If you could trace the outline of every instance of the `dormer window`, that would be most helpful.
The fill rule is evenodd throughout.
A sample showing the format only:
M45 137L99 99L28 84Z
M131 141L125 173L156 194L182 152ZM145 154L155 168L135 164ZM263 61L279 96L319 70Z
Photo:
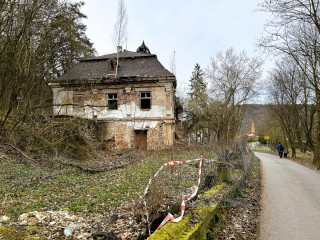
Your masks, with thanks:
M108 59L107 63L108 71L107 69L107 74L115 74L116 72L117 63L116 59Z

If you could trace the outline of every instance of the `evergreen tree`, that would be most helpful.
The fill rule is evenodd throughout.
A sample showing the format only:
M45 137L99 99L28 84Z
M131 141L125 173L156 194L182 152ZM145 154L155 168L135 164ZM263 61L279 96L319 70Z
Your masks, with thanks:
M207 117L206 117L208 109L208 102L207 85L204 79L204 73L198 63L196 63L190 79L190 92L188 93L190 97L187 108L188 122L186 125L187 131L196 130L196 136L200 132L202 132L202 129L207 128Z
M189 94L192 100L193 99L201 97L201 95L206 94L207 86L206 82L205 82L203 77L204 73L198 63L196 63L190 80L190 87L191 91Z

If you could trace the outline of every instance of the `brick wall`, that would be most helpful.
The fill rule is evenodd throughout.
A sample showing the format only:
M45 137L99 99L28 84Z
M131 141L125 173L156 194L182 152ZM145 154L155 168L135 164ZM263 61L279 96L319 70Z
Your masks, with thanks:
M92 118L105 123L105 130L101 131L103 136L103 140L107 141L114 138L116 149L136 148L135 137L135 130L147 130L147 141L148 149L160 148L169 145L173 145L174 117L174 104L173 100L174 92L172 83L163 83L155 82L153 83L129 84L123 84L103 86L71 87L56 87L54 90L54 96L55 114L63 114L77 116L92 119ZM140 92L147 92L151 92L151 110L140 109ZM113 110L108 109L108 93L118 93L118 110ZM84 107L80 110L78 106L77 111L73 111L74 107L72 101L72 96L78 94L83 94L84 98ZM58 111L62 109L65 111Z

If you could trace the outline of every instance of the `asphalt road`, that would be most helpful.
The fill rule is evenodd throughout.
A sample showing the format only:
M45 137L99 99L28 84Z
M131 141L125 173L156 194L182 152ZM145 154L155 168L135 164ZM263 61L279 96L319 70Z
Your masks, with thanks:
M260 235L259 239L264 240L284 240L288 239L293 240L320 240L320 174L301 165L286 159L281 159L276 156L268 154L255 152L255 155L262 160L262 199L261 203L262 211L260 218Z

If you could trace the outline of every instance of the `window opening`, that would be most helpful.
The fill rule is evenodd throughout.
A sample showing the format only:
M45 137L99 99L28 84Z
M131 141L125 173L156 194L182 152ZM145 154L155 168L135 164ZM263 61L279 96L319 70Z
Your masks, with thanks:
M82 94L76 94L75 96L74 94L73 101L74 107L77 109L83 108L84 106L84 95Z
M140 96L141 109L151 109L151 93L149 92L142 92L141 91Z
M119 94L115 93L111 93L113 94L108 94L108 109L114 110L118 109L118 97L117 95Z

